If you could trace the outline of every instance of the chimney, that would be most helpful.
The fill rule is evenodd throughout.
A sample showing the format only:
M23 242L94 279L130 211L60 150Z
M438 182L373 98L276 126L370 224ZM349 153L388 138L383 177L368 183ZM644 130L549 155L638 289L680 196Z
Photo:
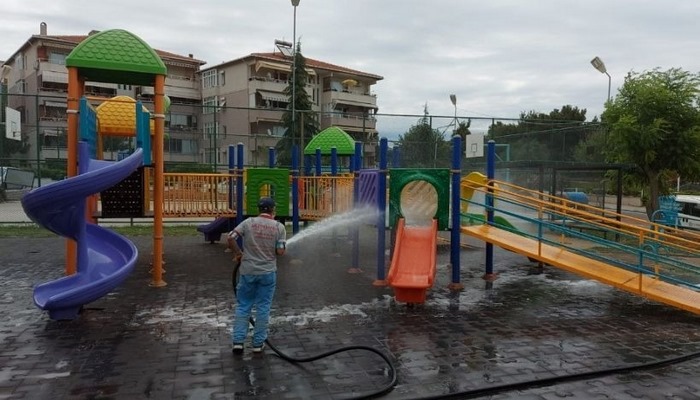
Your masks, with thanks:
M45 22L41 22L40 25L40 35L42 36L46 36L47 34L47 25Z
M191 53L189 53L189 58L193 58L193 54Z

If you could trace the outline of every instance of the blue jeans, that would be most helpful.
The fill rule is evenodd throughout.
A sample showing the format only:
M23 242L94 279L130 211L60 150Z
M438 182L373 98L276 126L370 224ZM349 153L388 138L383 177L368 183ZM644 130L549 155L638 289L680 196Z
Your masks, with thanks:
M255 324L253 336L253 346L261 346L267 338L268 327L271 304L274 296L276 285L276 272L272 272L267 274L257 275L241 275L237 287L237 305L234 318L232 338L233 343L243 343L247 335L252 308L255 306L256 312Z

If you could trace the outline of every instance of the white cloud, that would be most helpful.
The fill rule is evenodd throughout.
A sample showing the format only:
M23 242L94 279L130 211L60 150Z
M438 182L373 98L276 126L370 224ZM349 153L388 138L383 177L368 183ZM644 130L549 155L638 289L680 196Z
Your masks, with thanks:
M513 0L479 1L436 0L429 2L414 0L353 1L301 0L297 13L297 33L304 56L377 74L386 77L375 88L381 113L422 114L424 104L428 104L431 114L449 116L455 113L448 94L456 93L459 116L519 117L520 112L532 110L547 112L567 104L587 109L589 119L601 113L607 94L607 77L594 70L589 62L596 55L603 59L610 73L613 96L630 70L679 67L694 72L700 71L700 61L694 53L700 3L686 0L648 1L629 0L576 2L553 0L526 2ZM118 28L129 30L156 48L184 55L191 53L212 65L260 51L272 51L274 39L293 40L293 8L289 0L207 0L196 2L181 0L121 1L53 0L4 0L0 20L0 60L9 57L33 34L37 34L40 21L48 24L49 34L85 34L91 30ZM402 125L387 116L387 127Z

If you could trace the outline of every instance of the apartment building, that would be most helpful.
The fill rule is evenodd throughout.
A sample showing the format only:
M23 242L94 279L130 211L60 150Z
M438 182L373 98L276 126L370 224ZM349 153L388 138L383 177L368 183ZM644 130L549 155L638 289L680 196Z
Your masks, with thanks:
M282 115L288 106L288 97L283 93L290 80L292 61L290 50L253 54L203 69L205 62L194 58L192 54L184 56L155 49L167 67L165 92L171 100L171 106L166 116L165 162L194 162L211 164L221 171L226 170L228 145L243 143L246 149L245 165L267 165L268 148L275 145L283 133ZM50 35L46 24L41 22L38 35L33 35L13 54L0 64L7 83L7 105L21 113L22 137L26 151L11 158L23 158L33 165L36 160L66 159L66 103L68 78L65 60L69 53L89 35ZM308 81L305 88L313 104L313 110L318 113L321 129L336 125L364 144L365 165L374 165L376 158L376 125L377 99L371 88L384 77L312 59L306 58ZM152 110L153 88L100 82L86 82L86 95L99 99L123 95L139 99ZM115 159L117 155L114 145L103 154L106 159Z
M266 165L268 148L275 145L286 129L281 122L284 111L288 108L289 97L283 92L291 79L293 58L290 51L282 48L270 53L255 53L200 70L203 111L201 119L205 140L202 144L205 150L203 161L226 165L227 146L241 142L246 146L245 163L249 165ZM364 157L366 165L373 165L376 159L377 130L376 126L377 98L371 88L384 77L375 74L359 71L306 57L306 66L308 77L305 88L319 119L321 130L333 125L341 128L355 139L364 143ZM304 143L308 143L308 136Z
M66 132L67 124L66 111L68 75L65 60L69 53L89 35L49 35L47 24L41 23L38 35L33 35L13 54L2 64L6 77L8 106L19 111L21 115L23 140L28 151L23 154L14 154L13 158L24 158L31 161L66 158ZM198 70L205 62L194 58L193 55L183 56L155 49L167 67L168 75L165 82L165 91L171 100L171 106L166 118L166 133L165 154L166 162L196 162L201 159L199 146L198 119L200 115L201 95ZM138 86L97 82L86 82L85 94L96 99L107 99L119 95L141 99L148 108L152 109L153 87ZM113 147L106 150L104 155L106 159L114 158L118 149Z

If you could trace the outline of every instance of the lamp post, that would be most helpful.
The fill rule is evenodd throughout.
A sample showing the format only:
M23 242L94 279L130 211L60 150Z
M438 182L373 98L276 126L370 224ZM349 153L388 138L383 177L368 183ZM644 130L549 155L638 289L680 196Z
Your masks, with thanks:
M597 70L602 73L606 74L608 77L608 101L610 101L611 80L611 76L607 73L606 67L602 60L598 57L596 55L591 61L592 66Z
M294 142L294 138L296 135L296 112L295 108L296 88L296 32L296 11L299 4L301 0L291 0L294 9L293 18L293 40L292 55L293 59L292 68L292 128L293 126L292 135L292 145ZM302 153L302 161L303 159L303 149L299 149ZM301 139L300 144L301 146Z
M457 101L456 94L450 94L450 99L454 107L454 120L455 128L454 126L453 137L457 132L457 127L458 129L457 122Z

